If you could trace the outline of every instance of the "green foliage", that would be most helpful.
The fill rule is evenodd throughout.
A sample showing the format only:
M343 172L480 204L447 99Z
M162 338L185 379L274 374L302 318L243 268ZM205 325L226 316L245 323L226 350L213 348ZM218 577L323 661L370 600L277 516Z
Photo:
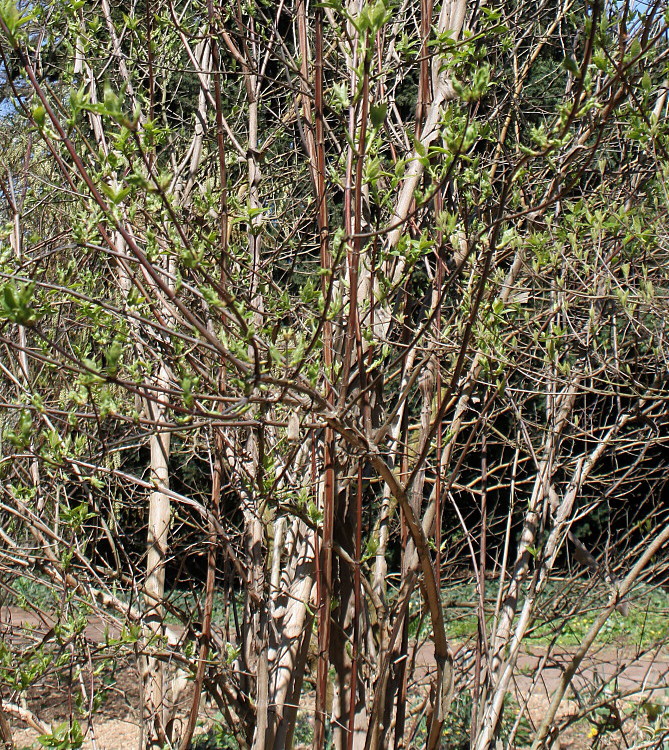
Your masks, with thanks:
M644 737L649 742L654 742L658 750L667 750L669 747L669 739L667 736L667 728L669 725L669 706L666 701L669 697L666 690L662 693L656 694L656 699L645 701L637 708L637 713Z
M76 719L70 722L61 724L56 727L51 733L42 735L37 739L42 746L56 750L76 750L82 746L84 741L84 736L81 730L80 724Z
M3 438L11 443L16 449L23 449L28 446L34 433L33 430L33 420L31 411L23 409L19 414L16 427L14 428L7 427L4 431Z
M192 744L193 750L239 750L239 745L232 731L224 725L221 719L215 723L214 727L210 729L205 733L197 735L194 739Z
M472 708L472 696L469 690L458 693L454 699L451 710L443 731L443 746L449 750L469 750L471 743L470 733ZM499 739L505 745L515 721L519 706L509 694L505 699L504 720L499 732ZM513 747L527 747L531 744L533 731L528 719L523 718L516 733Z
M40 311L39 307L35 307L34 300L35 285L31 283L19 283L7 282L0 287L0 319L4 319L14 323L30 327L35 325L43 313Z
M20 9L15 0L1 0L0 5L0 21L4 27L4 31L11 46L15 47L21 39L22 33L21 29L35 17L33 14L23 14Z

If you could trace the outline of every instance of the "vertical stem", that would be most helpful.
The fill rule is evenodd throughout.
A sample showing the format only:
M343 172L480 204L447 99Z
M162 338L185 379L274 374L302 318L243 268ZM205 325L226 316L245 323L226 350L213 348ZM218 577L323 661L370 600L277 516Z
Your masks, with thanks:
M145 0L146 34L147 65L149 96L149 119L153 123L155 115L155 76L152 43L152 28L153 12L151 0ZM149 158L151 168L155 158L155 151L153 147L153 137L151 134L150 139Z
M194 692L189 715L181 740L180 750L187 750L190 745L198 717L203 683L211 635L211 627L216 574L216 567L218 548L218 538L215 523L219 519L220 501L222 482L222 458L223 450L221 433L217 431L215 438L215 457L213 470L211 498L213 518L209 518L208 529L207 571L205 586L205 597L201 638L194 684Z
M320 750L324 747L327 686L329 663L331 586L332 582L332 556L335 486L335 438L333 429L329 426L325 429L324 446L323 534L319 560L317 586L319 603L318 616L319 625L314 748ZM315 10L314 80L316 174L316 191L318 207L318 222L321 266L326 272L332 268L329 246L328 213L326 199L325 172L323 77L323 15L320 7ZM334 396L331 385L333 357L332 340L332 323L327 319L323 325L323 344L324 370L327 378L326 395L329 402L333 404ZM327 274L324 274L322 282L323 294L327 292Z
M362 461L359 461L357 479L356 507L354 587L354 606L353 629L352 658L348 736L347 750L353 750L357 696L360 631L361 599L361 570L360 570L362 551Z
M437 416L436 435L435 495L435 543L436 547L435 562L435 576L439 590L441 590L441 534L442 530L441 487L442 447L443 440L442 425L442 385L440 357L437 357L435 381L436 400L435 407L435 412ZM443 244L443 233L440 229L437 239L436 274L435 282L437 291L436 300L437 307L435 321L436 339L439 347L441 341L442 319L441 310L443 298L444 270L444 262L441 256ZM434 204L435 216L438 220L443 208L443 196L440 188L435 195Z
M332 561L335 484L334 457L334 431L328 426L325 431L324 456L323 524L322 529L323 537L320 558L318 586L319 602L318 662L317 666L316 721L314 737L314 749L325 747L325 718L327 710L326 704L329 666L329 654L331 622Z
M407 669L409 616L407 612L402 623L402 628L400 650L400 660L398 670L398 688L396 700L395 733L394 746L396 750L401 747L401 742L403 738L406 715L406 705L408 694L408 676ZM408 442L409 438L408 425L408 413L405 409L403 416L403 430L402 453L400 467L400 480L403 485L408 474ZM408 529L405 517L402 514L401 523L401 567L403 578L408 574L407 565L407 559Z
M344 205L345 232L350 239L348 257L349 289L349 323L347 329L342 378L341 401L345 400L347 395L347 385L351 368L354 341L360 341L358 300L359 270L362 241L361 235L362 227L363 175L366 147L367 123L370 103L369 72L372 58L367 48L372 42L368 34L365 39L364 60L361 93L359 103L353 102L349 109L349 138L350 144L347 162ZM351 93L352 97L358 86L354 73L352 73ZM356 132L359 128L356 151L352 146L356 141ZM354 60L354 68L357 57L357 51ZM365 386L361 382L361 390Z
M150 650L156 647L163 634L163 606L165 587L165 565L167 557L170 514L170 498L161 491L156 490L150 495L147 546L147 574L144 589L147 609L146 620L150 641ZM146 663L145 686L145 719L148 730L147 743L149 747L161 747L170 739L166 736L167 708L165 701L164 666L160 660L147 656ZM170 432L161 432L158 425L150 440L151 481L164 487L169 487L169 470ZM165 410L163 406L158 407L147 398L147 404L153 412L152 419L158 424L164 420ZM158 384L167 385L166 369L162 366Z
M472 698L471 735L472 746L474 745L478 731L478 710L481 686L482 653L487 652L486 635L485 606L485 585L487 526L487 449L486 432L482 435L481 458L481 481L482 485L481 508L480 548L479 565L478 596L478 624L475 669L475 675Z
M228 212L227 201L227 174L225 160L225 144L221 90L220 57L217 41L212 33L211 40L211 47L213 74L216 127L216 135L220 186L219 221L219 232L220 256L219 263L221 276L220 281L221 285L225 287L227 275ZM207 7L210 29L214 24L214 9L213 0L208 0Z
M7 189L3 184L2 189L12 214L12 228L10 234L10 244L17 261L21 262L23 257L23 248L21 222L23 202L25 195L19 200L16 194L13 177L11 171L7 169ZM28 340L26 326L17 323L18 343L18 359L24 384L27 392L31 389L28 353ZM30 470L32 481L36 494L38 511L42 511L45 498L41 490L39 462L36 456L31 462ZM33 141L29 141L24 164L24 174L28 173L29 158ZM30 445L31 453L35 453L34 439L31 439Z
M417 139L421 137L422 128L427 112L431 97L430 86L431 77L430 64L431 58L428 46L429 37L431 29L431 21L433 9L433 4L432 0L421 0L421 41L418 98L416 109L416 125L415 130Z
M318 207L318 223L321 267L326 271L331 271L331 262L329 246L329 228L328 211L326 197L325 164L324 110L323 87L323 32L322 28L323 16L322 8L317 7L315 14L315 48L314 71L315 119L316 149L316 172L317 182L316 187ZM332 344L332 324L329 320L324 322L323 331L323 344L325 371L330 379L333 359ZM327 285L326 274L323 275L322 286L324 295L327 291ZM333 395L328 385L328 398L332 400Z
M2 742L3 750L15 750L11 728L5 711L2 705L2 698L0 694L0 741Z

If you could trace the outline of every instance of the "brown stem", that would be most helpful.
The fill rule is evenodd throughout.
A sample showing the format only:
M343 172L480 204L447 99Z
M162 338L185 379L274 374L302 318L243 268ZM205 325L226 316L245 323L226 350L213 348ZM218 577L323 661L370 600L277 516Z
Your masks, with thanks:
M0 695L0 739L3 745L3 750L15 750L15 747L11 730L4 707L3 706L2 698Z
M217 41L212 34L211 42L216 126L216 140L217 144L220 186L221 193L219 206L220 258L221 286L225 287L227 272L228 217L227 196L227 174L225 160L225 141L221 90L220 57ZM210 27L213 27L214 19L214 9L213 0L208 0L207 7Z
M218 537L216 527L210 518L208 527L207 573L205 587L205 598L198 661L194 681L194 693L188 718L181 740L180 750L186 750L190 745L199 713L199 709L211 634L211 627L217 563ZM212 513L217 519L219 515L223 468L222 463L222 445L219 431L216 438L217 448L213 474L212 491Z
M352 651L352 660L350 686L350 698L347 746L348 750L353 750L357 699L358 677L360 654L360 646L361 588L361 569L360 571L362 552L362 462L358 462L355 517L354 588L354 605Z

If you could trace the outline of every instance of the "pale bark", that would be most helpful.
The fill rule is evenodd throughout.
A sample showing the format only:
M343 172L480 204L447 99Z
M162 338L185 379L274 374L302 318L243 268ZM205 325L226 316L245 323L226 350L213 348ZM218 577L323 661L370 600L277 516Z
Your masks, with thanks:
M158 489L150 494L147 539L147 572L144 588L146 614L145 621L150 634L149 647L159 645L165 635L163 602L165 593L165 566L169 550L168 538L170 525L170 498L162 491ZM169 715L165 669L163 662L149 655L143 667L145 705L143 709L147 732L147 747L161 747L172 738L168 735ZM168 489L170 481L169 461L170 451L170 433L157 431L150 439L151 481ZM165 405L147 399L146 406L148 412L158 424L165 420ZM165 386L168 382L168 372L163 366L156 383Z
M569 686L579 666L595 641L598 634L619 603L630 591L654 556L669 542L669 526L665 526L662 530L649 544L617 589L611 594L607 603L590 628L563 674L559 684L552 695L550 705L535 736L532 746L532 750L538 750L545 745L550 726L554 720L560 705Z
M271 747L277 750L288 745L299 703L302 682L305 674L306 658L311 638L311 623L314 615L310 614L314 576L314 546L313 533L303 522L295 521L293 525L294 542L286 559L286 568L281 583L282 598L286 603L274 612L273 630L278 633L277 643L270 648L269 655L270 682L269 692L272 697L273 709L272 725L270 729Z
M12 732L7 716L7 714L1 695L0 697L0 742L2 742L3 750L14 750L15 748Z
M485 750L489 745L502 712L505 698L515 671L518 656L529 627L537 600L547 584L561 546L564 542L572 522L572 510L583 485L601 457L610 447L615 438L630 420L630 413L625 413L606 433L587 457L583 457L577 461L569 484L562 498L554 498L550 511L552 525L541 554L535 584L525 599L512 636L509 641L512 607L508 602L495 633L496 641L490 651L491 667L490 671L491 691L488 707L477 741L476 750ZM522 581L527 567L527 544L533 544L536 537L536 527L533 534L527 519L521 542L524 555L522 571L517 563L506 596L519 598L518 583ZM537 474L534 491L544 495L545 469ZM614 610L628 591L622 591L620 585L613 587L612 597L615 601ZM508 652L505 658L500 652L500 647L508 642ZM564 408L568 405L562 402L560 414L565 415ZM537 518L535 513L530 518Z
M447 70L440 69L444 62L440 56L436 56L432 63L432 99L422 131L420 140L421 150L427 149L439 134L438 124L442 113L442 105L454 98L455 92ZM426 167L417 149L409 159L404 175L403 182L394 210L388 241L389 247L395 247L399 240L414 199L414 192ZM437 32L442 33L450 30L453 41L457 41L463 29L468 0L446 0L442 6L437 25ZM404 263L399 261L390 277L395 285L403 275Z

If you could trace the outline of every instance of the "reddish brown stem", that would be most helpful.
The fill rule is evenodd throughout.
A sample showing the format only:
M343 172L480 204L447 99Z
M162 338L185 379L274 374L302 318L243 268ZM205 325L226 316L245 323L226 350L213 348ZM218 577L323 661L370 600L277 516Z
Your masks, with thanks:
M471 737L473 747L478 731L478 712L481 695L481 684L482 654L487 653L486 636L485 605L486 540L487 540L487 444L485 431L482 436L481 455L481 484L482 488L481 501L481 514L478 595L478 624L474 683L472 697Z
M228 219L227 194L227 174L225 160L225 141L222 104L220 68L220 56L217 41L212 33L211 41L216 127L216 137L218 153L220 188L221 193L219 206L220 258L219 262L221 277L220 284L224 287L226 283L227 267ZM208 0L207 4L210 28L214 26L214 9L213 0Z
M357 475L355 544L354 591L354 608L352 646L352 664L351 671L348 739L347 744L348 750L352 750L354 737L358 679L360 630L361 600L361 572L360 568L362 553L362 462L359 462Z
M186 750L190 745L198 717L202 690L211 635L211 628L216 572L216 564L218 548L218 536L215 525L211 519L208 526L207 570L205 588L205 598L198 661L194 681L194 692L189 715L181 740L180 750ZM212 512L217 520L219 515L223 468L221 458L223 446L219 431L216 438L216 458L214 466L211 498L212 502Z
M335 494L335 433L329 425L325 430L324 447L323 535L320 553L317 581L319 605L318 615L319 623L319 648L317 670L316 709L314 740L314 749L324 747L327 685L329 666L330 627L331 621L330 608L332 584L332 554ZM316 193L318 208L318 224L320 243L320 266L325 270L331 270L329 244L325 176L323 75L323 50L322 9L317 7L315 17L314 82L316 176ZM332 323L328 320L323 323L323 356L327 381L326 398L329 403L334 402L331 388L333 355L332 346ZM322 286L324 297L327 293L327 274L323 275Z

